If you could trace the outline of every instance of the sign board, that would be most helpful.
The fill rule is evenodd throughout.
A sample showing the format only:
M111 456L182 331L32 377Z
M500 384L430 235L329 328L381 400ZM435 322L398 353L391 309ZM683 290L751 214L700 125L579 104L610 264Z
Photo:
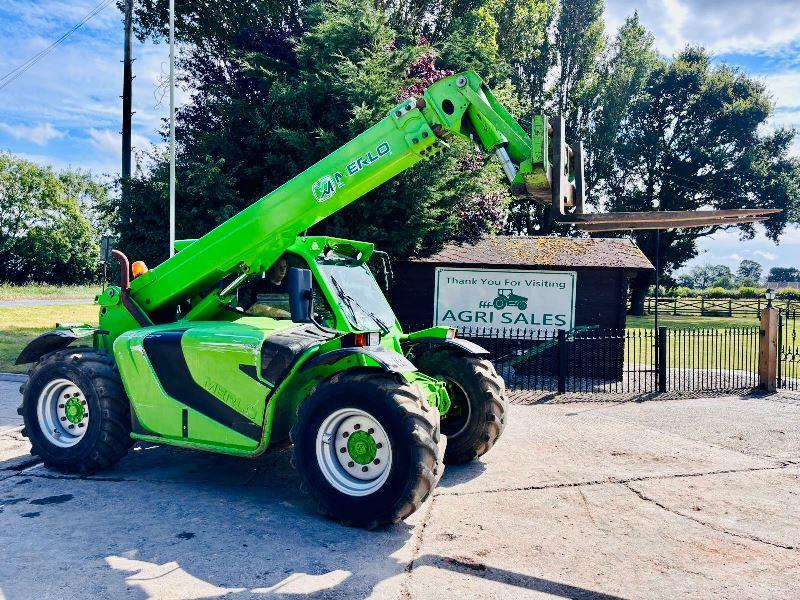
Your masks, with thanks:
M470 269L438 267L435 274L434 315L435 324L459 328L468 327L479 327L494 331L505 329L517 329L531 331L570 329L574 328L576 272L520 270Z

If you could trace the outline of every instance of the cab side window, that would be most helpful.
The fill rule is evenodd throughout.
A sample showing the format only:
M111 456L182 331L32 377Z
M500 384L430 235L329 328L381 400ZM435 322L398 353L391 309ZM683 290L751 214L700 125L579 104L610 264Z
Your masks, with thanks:
M238 288L238 305L250 316L265 316L277 319L291 319L289 303L288 280L288 270L293 267L300 268L309 268L305 260L298 256L290 253L284 253L267 272L256 276L248 280ZM334 315L315 278L313 282L314 312L316 321L325 326L333 326L335 322Z

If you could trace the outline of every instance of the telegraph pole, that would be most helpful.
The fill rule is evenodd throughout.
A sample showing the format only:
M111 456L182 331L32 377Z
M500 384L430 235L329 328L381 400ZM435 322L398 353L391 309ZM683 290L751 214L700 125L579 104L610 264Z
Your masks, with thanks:
M175 7L174 0L169 0L169 58L170 66L169 70L170 90L170 116L169 120L170 126L169 167L169 257L174 256L175 238L175 226L176 220L175 209L175 162L176 158L175 137L175 26Z
M131 175L132 127L132 86L133 76L132 72L133 52L133 25L132 20L133 0L125 0L124 11L124 27L125 31L123 69L123 91L122 100L123 105L122 128L122 179L128 179Z

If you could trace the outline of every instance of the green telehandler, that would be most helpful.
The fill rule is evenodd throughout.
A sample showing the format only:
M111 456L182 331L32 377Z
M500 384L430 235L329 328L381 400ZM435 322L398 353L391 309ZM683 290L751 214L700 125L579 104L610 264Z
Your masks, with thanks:
M457 337L454 330L440 326L405 334L366 264L375 249L367 242L303 235L307 229L413 165L447 148L447 138L461 135L497 155L514 191L554 205L555 218L589 229L607 230L620 219L583 213L583 148L566 145L562 120L536 118L529 136L501 105L474 72L450 76L429 87L420 98L403 100L377 124L199 239L176 241L173 256L151 269L115 250L122 284L109 286L98 297L99 327L62 326L31 341L17 359L18 364L34 363L22 388L24 433L47 468L86 474L115 465L136 440L256 458L271 446L289 440L293 443L293 462L303 485L325 513L350 525L372 527L408 517L432 492L447 463L462 463L484 455L496 442L506 426L507 404L504 385L482 347ZM666 226L663 216L622 214L623 227ZM763 220L765 211L730 211L713 217L721 222ZM670 217L689 225L696 213Z

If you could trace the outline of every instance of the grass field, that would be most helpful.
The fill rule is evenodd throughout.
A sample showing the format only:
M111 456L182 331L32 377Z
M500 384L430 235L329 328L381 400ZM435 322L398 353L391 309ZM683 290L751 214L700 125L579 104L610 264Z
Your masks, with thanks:
M659 326L664 326L670 329L720 329L753 326L759 325L759 321L756 317L710 317L688 316L665 316L659 315ZM650 315L640 317L628 316L626 320L627 329L652 329L654 325L654 317Z
M71 323L84 322L91 324L97 324L98 314L98 306L88 303L76 305L0 308L0 372L25 373L30 365L15 366L13 363L21 350L30 340L45 331L52 329L57 322L67 322Z
M96 284L81 286L58 286L39 284L30 284L21 286L17 286L0 283L0 301L14 300L79 299L85 298L91 301L98 294L103 290L100 284Z

